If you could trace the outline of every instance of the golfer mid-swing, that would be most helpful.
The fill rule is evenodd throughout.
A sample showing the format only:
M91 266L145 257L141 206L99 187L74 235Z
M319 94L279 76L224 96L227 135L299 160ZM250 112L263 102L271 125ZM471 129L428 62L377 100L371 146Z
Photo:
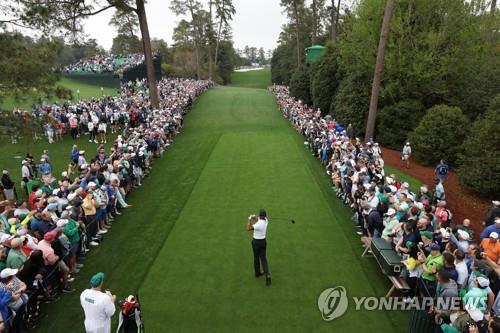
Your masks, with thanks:
M247 230L249 231L253 230L252 246L254 257L254 264L255 276L258 277L265 274L266 280L266 284L267 286L271 285L271 278L266 257L266 233L268 222L266 215L266 211L260 208L258 216L254 215L250 215L247 222ZM260 267L262 265L263 272L261 272Z

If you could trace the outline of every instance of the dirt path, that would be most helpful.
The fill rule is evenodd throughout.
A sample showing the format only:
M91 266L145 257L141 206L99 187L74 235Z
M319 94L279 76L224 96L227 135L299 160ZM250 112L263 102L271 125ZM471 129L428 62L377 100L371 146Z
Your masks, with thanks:
M447 204L453 215L453 219L454 223L461 223L465 218L469 218L477 235L483 228L482 223L486 215L488 208L491 207L491 202L485 199L482 199L467 192L459 183L458 177L456 173L451 171L448 178L444 184ZM434 168L417 165L412 159L409 170L405 167L401 167L401 152L383 147L383 156L385 163L406 173L416 178L431 188L434 188ZM414 191L418 191L418 189L411 189Z

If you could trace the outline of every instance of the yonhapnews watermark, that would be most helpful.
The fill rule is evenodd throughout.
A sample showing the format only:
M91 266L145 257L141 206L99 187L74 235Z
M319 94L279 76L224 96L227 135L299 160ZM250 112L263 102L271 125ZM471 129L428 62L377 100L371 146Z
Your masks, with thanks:
M362 310L367 311L400 311L423 310L427 310L432 306L443 309L459 309L462 300L458 297L440 298L436 299L432 297L409 298L397 297L380 297L368 296L366 297L351 297L351 309L358 311ZM327 321L331 321L344 315L349 307L350 301L344 286L337 286L332 288L328 288L322 291L318 298L318 308L321 313L323 320ZM476 309L481 308L481 298L470 299L468 305Z

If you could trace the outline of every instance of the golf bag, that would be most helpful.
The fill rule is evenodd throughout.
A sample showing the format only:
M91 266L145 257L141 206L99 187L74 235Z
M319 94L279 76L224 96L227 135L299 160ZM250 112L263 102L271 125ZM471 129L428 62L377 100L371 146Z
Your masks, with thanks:
M134 296L129 295L126 300L118 302L120 306L119 322L118 327L116 333L143 333L145 332L139 303Z

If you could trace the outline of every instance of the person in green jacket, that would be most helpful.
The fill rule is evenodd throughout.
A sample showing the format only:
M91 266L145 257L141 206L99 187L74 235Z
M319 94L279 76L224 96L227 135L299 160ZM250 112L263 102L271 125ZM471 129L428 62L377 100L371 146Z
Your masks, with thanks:
M21 249L22 246L24 241L24 238L15 238L11 240L10 246L11 248L8 254L6 262L6 266L7 268L18 269L23 265L26 260L26 256Z
M63 221L65 222L63 232L67 237L71 245L70 252L68 258L68 265L70 269L71 273L77 273L79 267L83 267L83 265L77 263L77 255L79 248L80 239L79 228L79 223L70 218ZM67 218L67 213L63 215ZM61 221L59 219L58 223Z
M421 249L418 255L418 259L422 264L423 271L422 276L422 280L430 295L434 295L435 294L437 282L436 281L436 272L444 266L444 262L443 257L440 252L440 248L438 244L432 242L429 246L430 253L427 257Z

